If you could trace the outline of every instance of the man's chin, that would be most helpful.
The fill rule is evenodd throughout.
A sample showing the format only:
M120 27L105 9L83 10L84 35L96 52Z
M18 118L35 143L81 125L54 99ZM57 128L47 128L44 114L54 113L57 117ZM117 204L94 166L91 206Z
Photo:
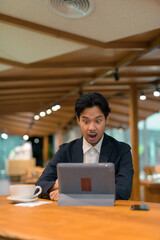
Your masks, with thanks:
M98 142L98 140L96 139L87 139L88 143L89 143L93 146L95 146Z

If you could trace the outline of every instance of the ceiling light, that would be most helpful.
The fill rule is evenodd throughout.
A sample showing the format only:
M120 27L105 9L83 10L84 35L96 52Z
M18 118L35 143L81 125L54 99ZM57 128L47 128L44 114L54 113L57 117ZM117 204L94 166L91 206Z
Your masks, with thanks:
M153 94L155 97L159 97L160 96L160 92L157 86L156 89L153 93Z
M143 100L141 101L146 100L146 95L142 92L140 96L140 100Z
M115 81L118 81L119 79L118 68L115 69L114 77Z
M119 125L118 130L121 134L123 132L123 128L124 127L120 126Z
M47 109L46 113L49 114L51 114L52 110L51 109Z
M40 116L43 117L47 114L43 111L41 113L40 111Z
M25 135L24 134L23 139L27 141L29 138L29 136L28 135Z
M1 135L2 139L6 139L5 140L9 137L8 136L6 133L2 133Z
M53 111L57 111L56 107L54 105L52 108Z
M88 84L91 85L95 84L94 83L94 81L92 81Z
M61 107L58 103L56 106L56 107L58 111Z
M61 107L58 103L56 106L55 104L52 108L53 111L56 111L60 109Z
M39 138L35 138L34 141L34 143L38 144L39 142Z
M39 115L35 115L34 118L35 120L39 120L40 116L39 118Z

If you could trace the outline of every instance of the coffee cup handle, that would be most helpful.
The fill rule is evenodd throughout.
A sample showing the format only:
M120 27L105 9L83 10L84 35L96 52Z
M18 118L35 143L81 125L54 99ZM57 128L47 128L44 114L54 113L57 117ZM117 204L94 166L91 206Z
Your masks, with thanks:
M36 186L35 191L38 189L39 189L37 193L36 194L35 193L33 197L38 197L38 195L40 195L42 191L42 188L40 186Z

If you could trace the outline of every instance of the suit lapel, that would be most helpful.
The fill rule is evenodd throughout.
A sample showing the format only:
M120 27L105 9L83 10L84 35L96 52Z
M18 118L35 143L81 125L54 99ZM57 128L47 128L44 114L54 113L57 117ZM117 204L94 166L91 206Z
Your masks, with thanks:
M83 137L79 138L81 139L78 139L74 147L72 154L72 162L77 163L83 163L83 151L82 149Z
M113 147L110 141L110 138L105 134L104 133L104 138L102 143L100 155L99 161L100 163L107 162L109 161L111 153L113 149Z

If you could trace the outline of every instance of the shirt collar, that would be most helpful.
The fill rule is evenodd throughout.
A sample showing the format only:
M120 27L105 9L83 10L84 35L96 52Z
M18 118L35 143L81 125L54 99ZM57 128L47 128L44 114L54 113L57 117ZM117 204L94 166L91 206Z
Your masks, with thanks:
M85 138L83 136L83 154L84 154L93 147L91 144L87 142ZM94 147L97 151L100 155L100 151L102 143L104 136L105 135L103 135L99 142L94 146Z

